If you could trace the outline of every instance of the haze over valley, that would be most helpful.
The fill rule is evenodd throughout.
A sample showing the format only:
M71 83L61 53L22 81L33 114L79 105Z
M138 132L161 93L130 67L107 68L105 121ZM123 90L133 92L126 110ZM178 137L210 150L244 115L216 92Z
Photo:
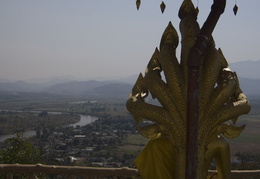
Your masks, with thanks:
M120 78L120 74L119 73L117 79L103 80L96 79L88 80L76 80L76 78L70 77L61 77L46 79L42 79L37 82L25 81L15 81L11 82L6 79L0 81L0 92L10 92L14 93L23 92L39 92L55 94L66 95L84 95L107 96L128 96L139 74ZM232 71L236 71L238 75L241 88L248 95L260 95L260 61L240 61L242 62L231 63L230 67Z

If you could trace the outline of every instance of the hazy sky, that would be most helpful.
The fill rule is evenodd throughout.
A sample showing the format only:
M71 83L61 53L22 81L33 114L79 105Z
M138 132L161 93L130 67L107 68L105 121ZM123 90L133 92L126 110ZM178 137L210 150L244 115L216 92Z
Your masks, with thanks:
M0 79L20 80L24 80L62 76L70 76L82 79L94 79L98 77L110 78L119 77L123 77L144 72L146 66L154 50L159 44L162 33L167 25L170 20L178 31L179 21L178 10L182 0L163 0L167 6L164 14L161 14L159 6L162 0L143 0L139 11L136 10L135 4L135 0L14 0L0 0ZM213 34L216 42L216 47L221 47L226 57L230 63L239 61L250 60L260 60L260 25L259 21L260 17L260 0L227 0L227 4L225 12L221 17ZM199 6L200 12L198 19L201 26L209 13L212 0L195 0L194 4ZM235 4L236 1L239 8L237 16L234 16L232 9Z

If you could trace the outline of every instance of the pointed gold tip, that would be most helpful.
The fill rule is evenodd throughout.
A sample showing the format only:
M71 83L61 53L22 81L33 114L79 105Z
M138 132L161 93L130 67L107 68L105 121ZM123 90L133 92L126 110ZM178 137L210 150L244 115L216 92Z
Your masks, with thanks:
M163 34L161 40L160 45L160 49L165 45L169 45L173 47L174 48L176 48L177 47L179 42L178 37L177 31L176 30L173 26L171 22L172 21L170 21Z
M196 10L191 0L184 0L179 10L179 14L178 14L180 19L182 19L187 16L191 16L195 18L197 18L197 16L198 10Z

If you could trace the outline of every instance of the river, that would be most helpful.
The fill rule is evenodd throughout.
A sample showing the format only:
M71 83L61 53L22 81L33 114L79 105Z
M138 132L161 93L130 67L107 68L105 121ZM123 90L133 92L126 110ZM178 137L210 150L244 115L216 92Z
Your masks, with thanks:
M84 126L93 122L97 120L98 118L98 117L86 115L80 115L80 121L76 123L68 125L71 126L75 127L78 126ZM16 136L16 134L10 134L6 135L0 135L0 142L4 142L7 138L11 138ZM23 136L25 137L29 137L37 135L35 134L37 133L33 130L29 131L23 132Z

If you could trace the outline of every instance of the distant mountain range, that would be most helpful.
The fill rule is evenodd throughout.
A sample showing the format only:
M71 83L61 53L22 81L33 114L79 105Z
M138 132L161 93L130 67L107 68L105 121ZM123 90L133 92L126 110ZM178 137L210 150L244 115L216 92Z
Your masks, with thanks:
M48 83L31 83L22 81L10 82L0 82L0 91L5 92L38 92L55 94L64 95L78 95L95 96L126 97L128 96L138 76L139 75L134 75L119 80L107 81L97 81L93 80L85 81L75 81L70 80L56 81L52 81ZM254 95L260 96L260 61L244 61L230 64L231 70L236 71L239 77L240 84L241 88L245 93L247 95Z
M57 84L52 85L42 84L24 82L18 81L20 82L7 83L9 82L0 82L0 92L13 92L17 93L22 92L29 92L46 93L62 95L75 95L98 96L102 96L123 97L127 97L129 94L131 90L132 86L131 84L118 81L99 81L91 80L89 81L74 81Z

